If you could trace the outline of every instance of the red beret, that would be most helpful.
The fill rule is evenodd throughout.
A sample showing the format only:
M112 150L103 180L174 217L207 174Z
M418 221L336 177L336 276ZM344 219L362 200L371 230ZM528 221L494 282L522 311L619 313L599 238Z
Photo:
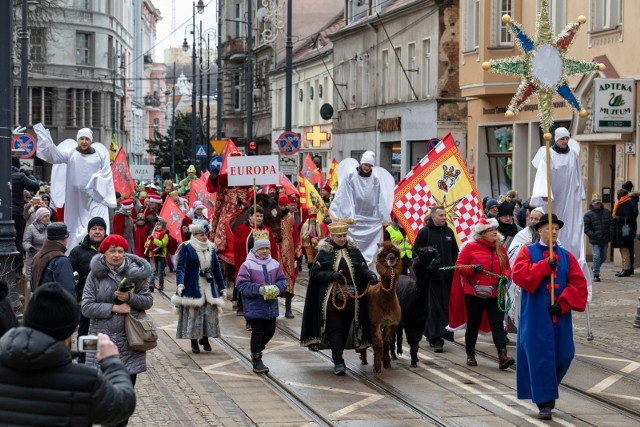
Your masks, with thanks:
M286 194L282 193L281 193L278 198L278 204L281 205L286 205L289 203L289 199Z
M112 246L117 246L123 248L125 252L128 251L128 244L127 240L123 237L119 235L115 234L111 234L105 238L102 242L99 247L99 252L103 254Z
M297 203L298 201L298 200L295 194L291 194L289 197L289 203Z

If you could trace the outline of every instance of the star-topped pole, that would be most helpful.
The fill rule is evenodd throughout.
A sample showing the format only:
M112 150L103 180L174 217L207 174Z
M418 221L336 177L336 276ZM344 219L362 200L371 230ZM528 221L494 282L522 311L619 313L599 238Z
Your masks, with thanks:
M537 36L535 40L531 39L519 24L508 15L502 16L502 22L506 24L516 43L522 52L521 56L488 61L482 64L483 69L494 72L520 76L521 82L505 113L505 118L512 119L532 95L537 95L540 109L541 128L543 132L546 148L547 201L548 207L550 238L552 229L551 180L550 142L552 138L550 131L553 121L553 98L555 94L561 95L582 118L588 114L581 106L568 82L569 76L595 71L604 71L604 64L579 60L569 57L568 51L578 30L586 21L586 17L578 16L577 22L568 24L564 31L556 36L552 33L548 10L548 0L542 0L540 12L536 24ZM553 306L555 300L554 271L550 276L550 301ZM549 244L550 260L554 257L552 244Z
M521 82L505 113L506 118L513 118L532 95L537 95L539 101L541 125L546 142L551 140L550 130L553 123L553 98L555 94L562 96L581 117L585 117L587 113L581 106L568 82L570 76L593 71L604 71L606 65L593 62L579 60L569 57L568 51L580 26L586 22L586 17L580 15L576 22L568 24L564 31L556 36L552 32L548 9L548 0L542 0L540 13L537 22L537 36L535 40L530 38L519 24L508 15L502 16L502 22L506 24L516 43L522 52L521 56L488 61L482 64L483 69L499 73L521 76Z

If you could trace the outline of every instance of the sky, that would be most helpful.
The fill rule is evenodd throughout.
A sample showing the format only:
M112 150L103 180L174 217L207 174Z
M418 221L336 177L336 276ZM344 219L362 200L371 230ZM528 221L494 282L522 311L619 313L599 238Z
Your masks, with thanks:
M175 23L176 29L175 33L171 34L172 22L172 0L151 0L154 6L160 10L162 18L157 25L156 48L154 56L155 60L161 62L164 60L164 49L172 47L180 47L184 40L186 28L192 23L192 2L185 0L175 0L176 10ZM204 0L206 7L204 14L198 14L196 10L196 25L200 26L200 19L203 23L203 33L209 29L216 30L217 25L216 14L216 0ZM187 33L187 42L191 45L192 41L192 37L189 26Z

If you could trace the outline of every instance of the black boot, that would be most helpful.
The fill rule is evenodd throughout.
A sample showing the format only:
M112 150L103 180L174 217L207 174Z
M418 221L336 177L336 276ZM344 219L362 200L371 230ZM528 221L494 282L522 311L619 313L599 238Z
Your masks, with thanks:
M288 318L294 318L291 308L292 299L293 295L286 292L285 297L285 317Z
M196 354L200 353L200 350L198 344L198 340L196 339L191 339L191 349L192 353Z
M204 350L211 353L212 349L208 340L208 337L204 336L199 340L199 344L202 345Z
M551 402L546 402L541 404L537 404L539 410L538 419L549 420L553 419L552 418L552 409L554 409L555 405L555 401L549 401Z
M507 353L507 349L503 349L498 351L499 361L499 368L500 370L504 370L508 368L515 363L514 359L508 356Z
M618 277L629 277L631 275L631 271L633 270L629 270L625 269L626 270L623 270L619 273L615 275Z
M466 349L467 358L466 363L469 366L477 366L477 363L475 355L475 349Z
M262 352L258 352L260 353L252 353L252 357L253 371L256 373L267 373L269 372L269 368L263 364L262 359Z

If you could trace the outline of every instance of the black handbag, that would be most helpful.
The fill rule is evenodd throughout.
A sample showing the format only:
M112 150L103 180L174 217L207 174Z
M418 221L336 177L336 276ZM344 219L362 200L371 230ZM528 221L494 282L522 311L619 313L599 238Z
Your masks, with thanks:
M629 224L627 224L627 220L625 217L625 223L622 227L622 237L624 240L633 239L631 225Z

